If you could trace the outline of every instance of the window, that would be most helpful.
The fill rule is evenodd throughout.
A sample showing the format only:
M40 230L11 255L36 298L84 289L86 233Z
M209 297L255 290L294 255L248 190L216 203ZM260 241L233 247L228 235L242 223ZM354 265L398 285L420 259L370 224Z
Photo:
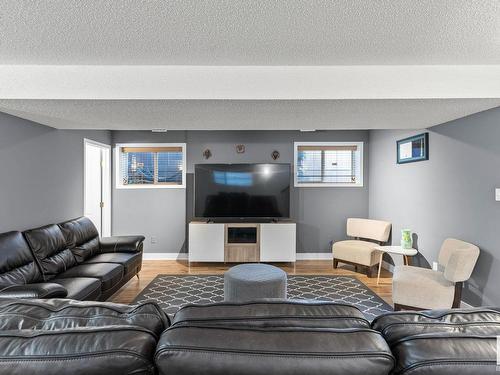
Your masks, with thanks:
M363 142L298 142L294 143L295 167L294 185L297 187L358 187L363 186Z
M185 168L186 164L185 151L185 144L116 144L116 168L117 172L116 179L117 188L185 188Z

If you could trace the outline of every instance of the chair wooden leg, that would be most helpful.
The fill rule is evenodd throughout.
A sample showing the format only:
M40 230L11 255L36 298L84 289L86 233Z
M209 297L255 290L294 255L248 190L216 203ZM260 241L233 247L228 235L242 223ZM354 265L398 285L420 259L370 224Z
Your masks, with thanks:
M337 259L333 259L333 268L336 269L338 268L338 261Z
M459 308L461 304L461 298L463 286L463 284L462 282L459 282L455 283L455 291L454 298L452 306L452 308Z
M370 279L371 278L377 277L376 276L378 272L378 268L377 265L373 265L375 266L367 267L367 275Z

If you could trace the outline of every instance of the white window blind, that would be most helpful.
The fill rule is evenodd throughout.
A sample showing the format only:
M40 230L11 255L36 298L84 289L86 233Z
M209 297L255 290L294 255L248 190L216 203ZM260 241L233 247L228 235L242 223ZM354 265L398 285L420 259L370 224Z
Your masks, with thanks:
M295 163L296 167L295 176L295 186L362 186L362 143L295 143Z
M174 186L180 186L184 185L184 166L185 160L184 151L182 146L152 146L142 145L138 146L134 145L129 145L118 147L119 167L119 184L121 187Z

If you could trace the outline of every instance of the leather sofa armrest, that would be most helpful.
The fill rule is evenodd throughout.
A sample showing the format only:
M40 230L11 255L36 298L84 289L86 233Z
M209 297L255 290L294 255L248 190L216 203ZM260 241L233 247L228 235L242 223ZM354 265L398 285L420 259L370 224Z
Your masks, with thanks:
M65 298L67 295L67 290L62 286L58 284L54 283L34 283L36 284L18 285L14 285L6 287L0 290L0 298L22 298L33 299L56 298Z
M100 239L100 249L101 253L120 252L130 252L128 253L142 252L143 248L143 242L146 238L143 236L114 236L112 237L104 237Z

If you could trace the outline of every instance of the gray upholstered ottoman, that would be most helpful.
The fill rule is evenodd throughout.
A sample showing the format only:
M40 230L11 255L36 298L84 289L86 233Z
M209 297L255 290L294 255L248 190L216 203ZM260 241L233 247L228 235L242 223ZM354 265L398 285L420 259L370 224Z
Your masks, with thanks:
M287 295L287 276L285 272L279 268L270 265L262 264L242 264L230 268L224 275L224 301L249 301L259 299L267 298L286 299Z

